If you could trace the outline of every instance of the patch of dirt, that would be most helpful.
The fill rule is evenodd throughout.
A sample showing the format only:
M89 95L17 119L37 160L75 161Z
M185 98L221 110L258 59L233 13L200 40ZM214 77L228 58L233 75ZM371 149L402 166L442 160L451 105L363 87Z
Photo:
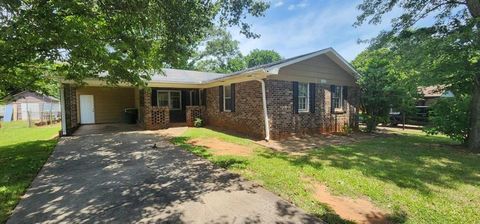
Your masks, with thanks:
M320 134L312 135L292 136L285 139L279 140L261 141L257 141L258 144L265 146L278 151L285 152L295 155L303 155L313 148L331 145L340 145L349 144L377 137L381 134L375 134L355 133L348 135L338 135L332 134L324 135Z
M338 214L342 219L354 221L354 222L364 224L376 224L391 223L388 219L388 214L384 211L376 206L370 201L366 199L353 199L348 197L342 196L336 196L330 193L328 187L322 184L318 183L314 183L314 197L319 201L326 204Z
M189 144L193 144L193 145L205 147L210 149L214 155L231 155L248 156L252 154L253 153L253 149L248 147L232 143L222 141L218 139L214 138L196 138L188 141Z
M187 131L188 127L169 127L171 128L157 130L153 131L155 133L165 137L176 137L180 136L185 132Z

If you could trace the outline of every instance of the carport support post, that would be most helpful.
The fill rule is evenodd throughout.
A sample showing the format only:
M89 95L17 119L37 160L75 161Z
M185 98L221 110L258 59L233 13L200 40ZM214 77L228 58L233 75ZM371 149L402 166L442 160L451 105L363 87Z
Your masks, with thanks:
M60 86L60 96L61 114L61 129L62 133L60 133L64 136L67 135L66 124L65 103L65 99L64 86L62 83Z

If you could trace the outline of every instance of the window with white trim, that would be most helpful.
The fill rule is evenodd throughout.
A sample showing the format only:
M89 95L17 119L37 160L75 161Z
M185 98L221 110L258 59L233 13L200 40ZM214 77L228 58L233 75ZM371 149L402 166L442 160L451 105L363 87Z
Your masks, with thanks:
M332 97L332 107L336 110L343 110L343 86L335 86L334 89L335 87Z
M229 112L231 112L232 107L231 90L231 85L227 85L223 86L224 90L223 88L224 108L224 111Z
M181 91L167 90L158 90L157 93L157 105L160 106L168 106L170 110L181 110Z
M309 110L309 84L307 83L299 83L298 86L298 111L301 112L308 112Z

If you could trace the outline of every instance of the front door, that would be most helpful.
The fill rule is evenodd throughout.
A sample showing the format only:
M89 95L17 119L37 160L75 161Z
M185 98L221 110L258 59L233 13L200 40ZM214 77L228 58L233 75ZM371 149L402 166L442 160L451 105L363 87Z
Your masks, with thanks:
M80 95L80 123L83 124L94 124L95 122L94 109L94 99L93 95Z

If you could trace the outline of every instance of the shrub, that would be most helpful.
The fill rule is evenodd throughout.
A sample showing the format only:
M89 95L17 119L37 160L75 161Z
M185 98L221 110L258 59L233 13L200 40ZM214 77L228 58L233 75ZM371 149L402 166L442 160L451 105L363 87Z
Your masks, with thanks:
M449 98L442 98L437 101L431 108L429 115L429 119L430 123L424 130L427 134L437 134L441 133L448 136L454 140L460 141L465 144L468 140L468 136L470 128L469 121L469 117L470 112L469 108L471 100L471 96L457 96Z
M204 125L203 121L204 120L200 118L196 118L194 122L194 126L197 127L202 127Z

